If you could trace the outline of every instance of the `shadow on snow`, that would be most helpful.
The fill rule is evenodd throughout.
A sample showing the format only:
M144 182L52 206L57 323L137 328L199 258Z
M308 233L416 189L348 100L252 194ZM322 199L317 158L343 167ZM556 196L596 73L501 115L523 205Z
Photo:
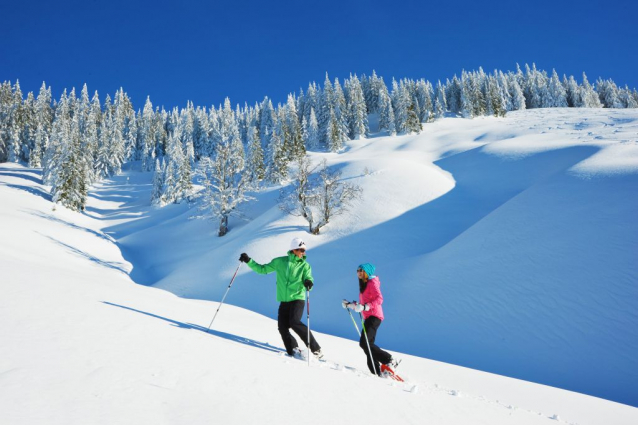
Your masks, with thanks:
M209 330L202 326L190 323L186 323L178 321L161 316L152 313L146 312L129 307L105 301L102 301L103 304L124 309L158 319L166 322L175 327L188 330L194 330L210 334L221 338L253 347L277 353L282 353L286 351L283 349L269 345L269 344L243 337L211 329Z

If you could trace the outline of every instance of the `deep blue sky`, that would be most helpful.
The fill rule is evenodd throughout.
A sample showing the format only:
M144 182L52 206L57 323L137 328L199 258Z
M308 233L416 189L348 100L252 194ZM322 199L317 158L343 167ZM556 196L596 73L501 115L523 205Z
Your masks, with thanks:
M470 1L327 1L147 1L14 1L0 0L0 81L19 79L24 93L38 90L43 80L52 86L56 99L64 88L80 88L87 82L91 94L97 89L103 102L106 93L112 94L121 86L130 95L136 108L141 108L148 94L155 106L184 107L189 99L201 106L219 105L227 95L233 104L260 101L266 95L281 103L291 91L305 90L310 80L323 84L326 73L341 80L350 73L371 74L373 69L389 83L393 77L426 78L433 82L482 66L486 71L515 69L515 65L535 62L539 68L580 77L584 70L591 82L600 76L638 89L638 6L631 0L580 1L544 0L520 2L514 0Z

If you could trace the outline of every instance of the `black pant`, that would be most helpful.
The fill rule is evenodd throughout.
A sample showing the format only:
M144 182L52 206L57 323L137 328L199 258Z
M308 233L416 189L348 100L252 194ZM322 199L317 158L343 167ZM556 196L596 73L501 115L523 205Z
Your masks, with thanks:
M298 347L296 339L290 334L289 329L292 329L302 340L307 346L308 328L300 321L304 310L304 300L297 300L288 302L281 302L278 311L278 329L284 343L286 350L289 355L293 355L293 349ZM320 347L311 332L310 335L310 351L313 352L320 350Z
M387 364L391 361L392 357L391 355L374 344L376 337L376 333L382 322L380 319L374 316L371 316L364 320L365 334L362 330L359 346L363 349L367 357L367 364L370 372L380 374L380 364ZM368 350L368 341L374 359L374 365L376 369L373 368L373 361ZM366 333L368 340L367 342L366 339Z

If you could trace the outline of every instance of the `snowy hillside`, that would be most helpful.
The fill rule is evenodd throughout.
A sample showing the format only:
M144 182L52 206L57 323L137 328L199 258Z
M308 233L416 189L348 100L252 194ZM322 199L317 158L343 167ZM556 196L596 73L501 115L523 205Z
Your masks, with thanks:
M350 142L344 154L313 153L313 160L326 159L364 189L363 199L355 203L351 215L335 219L319 237L307 234L303 220L283 215L275 205L277 191L262 192L246 212L249 222L232 221L229 235L217 239L215 223L187 219L194 214L191 204L181 204L159 209L149 207L150 175L131 168L93 189L85 215L58 208L54 211L39 171L11 164L0 165L0 266L3 272L0 326L4 341L0 348L0 423L280 423L294 419L309 423L342 422L369 423L521 424L526 423L630 424L638 422L638 409L605 400L425 359L437 360L638 405L637 257L638 113L634 110L538 110L510 113L506 118L443 119L426 126L422 135L373 138ZM312 325L329 361L310 365L283 357L276 322L274 280L242 269L209 335L205 331L243 251L262 263L284 253L293 236L304 237L317 285L312 293ZM401 385L369 376L348 315L341 309L340 299L357 297L356 266L365 260L375 264L384 289L386 320L380 330L378 343L404 359L401 369L410 382ZM165 289L187 299L135 283Z

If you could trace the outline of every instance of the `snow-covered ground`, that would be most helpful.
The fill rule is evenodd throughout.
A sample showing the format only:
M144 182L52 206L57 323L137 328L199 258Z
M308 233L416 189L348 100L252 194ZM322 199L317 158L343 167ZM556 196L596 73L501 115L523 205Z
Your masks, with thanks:
M425 126L423 134L352 141L344 154L312 153L314 160L325 158L365 191L363 199L354 203L351 215L336 218L319 237L308 235L303 220L283 215L276 206L277 190L262 193L246 210L249 221L232 221L230 234L217 239L215 223L187 219L195 213L188 203L159 209L149 207L150 175L130 170L95 187L85 215L53 207L38 171L13 164L0 164L0 292L0 424L83 423L151 424L332 422L355 423L520 424L534 423L637 424L637 408L565 390L456 366L451 363L638 405L638 222L638 111L554 109L510 113L507 118L444 119ZM274 276L263 277L242 268L209 334L206 330L244 251L261 263L283 254L293 236L305 238L316 284L311 297L311 323L328 361L310 365L284 357L277 329ZM409 380L405 385L369 376L349 317L340 307L341 298L357 298L356 266L365 260L376 264L384 292L386 320L379 331L378 344L404 358L400 370Z

